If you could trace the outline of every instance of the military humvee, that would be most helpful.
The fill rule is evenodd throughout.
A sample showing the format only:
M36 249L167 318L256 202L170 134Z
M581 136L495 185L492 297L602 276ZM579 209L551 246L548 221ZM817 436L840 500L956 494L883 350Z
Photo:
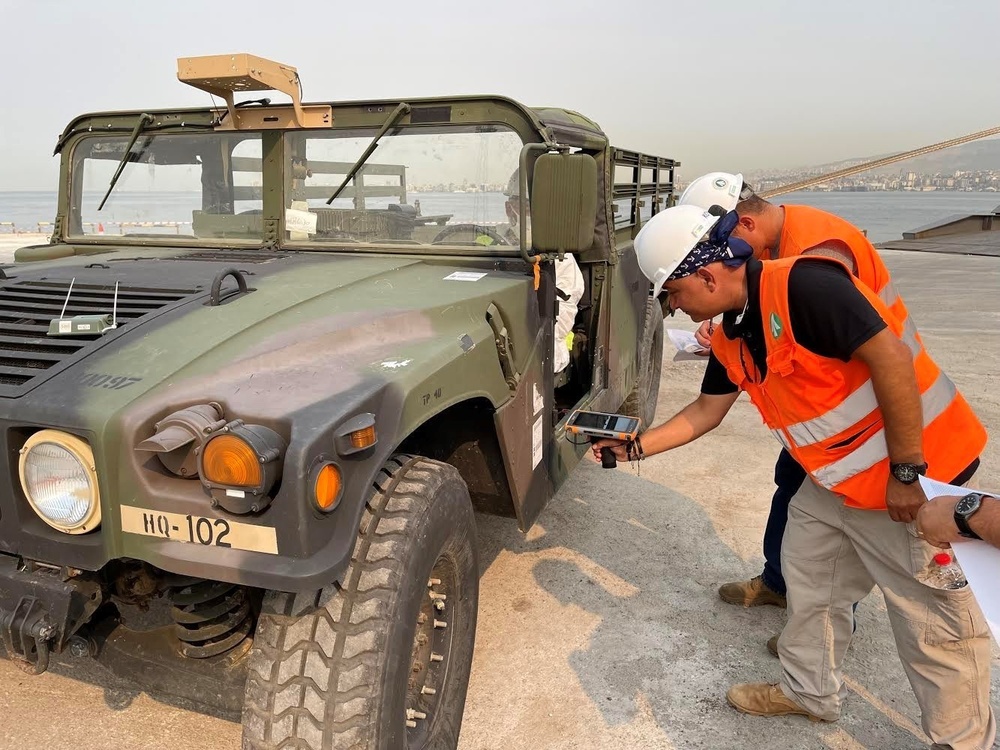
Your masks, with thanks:
M22 249L0 273L0 391L5 455L0 502L0 630L7 655L32 674L44 671L53 652L89 656L150 689L242 715L245 747L454 747L460 729L476 627L479 572L474 511L508 515L526 531L587 449L562 429L572 409L626 410L649 423L656 407L664 312L638 268L631 242L642 222L672 200L675 161L612 147L596 123L567 109L532 109L495 95L303 105L296 69L247 55L180 59L178 77L220 99L203 109L88 114L73 120L56 143L61 162L58 212L50 244ZM558 295L553 267L568 252L576 259L585 282L571 337L553 342ZM284 92L292 102L235 101L234 93L262 90ZM569 366L554 372L553 346L571 347Z

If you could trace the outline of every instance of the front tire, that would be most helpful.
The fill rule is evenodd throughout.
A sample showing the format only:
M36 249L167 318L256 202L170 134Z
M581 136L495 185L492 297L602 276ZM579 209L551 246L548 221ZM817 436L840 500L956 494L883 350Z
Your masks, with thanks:
M467 487L454 467L421 457L396 456L383 467L365 509L351 562L340 583L310 596L269 592L264 602L250 659L243 716L243 750L278 750L285 747L318 750L395 750L399 748L455 748L460 730L473 651L478 600L478 560L474 517Z

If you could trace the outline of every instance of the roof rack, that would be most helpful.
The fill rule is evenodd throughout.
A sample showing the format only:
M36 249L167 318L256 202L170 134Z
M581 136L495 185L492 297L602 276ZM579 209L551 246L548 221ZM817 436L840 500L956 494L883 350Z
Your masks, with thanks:
M225 100L229 114L228 124L220 122L220 129L235 129L290 126L286 117L280 117L278 113L285 108L256 107L252 109L238 109L234 99L235 92L271 90L287 94L292 100L294 123L299 127L331 127L333 119L331 107L326 105L303 105L301 99L301 83L296 68L246 53L178 58L178 80Z

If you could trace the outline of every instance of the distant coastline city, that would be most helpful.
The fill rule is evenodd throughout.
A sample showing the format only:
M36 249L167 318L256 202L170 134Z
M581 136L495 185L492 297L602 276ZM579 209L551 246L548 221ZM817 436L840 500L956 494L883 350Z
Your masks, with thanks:
M1000 170L955 171L927 173L908 170L902 170L896 173L873 174L867 172L852 176L820 183L805 189L816 192L914 191L919 192L944 191L973 192L997 192L1000 188ZM820 176L830 170L825 168L790 171L747 172L744 177L757 191L764 191Z
M854 176L823 182L804 190L819 192L912 191L919 192L944 191L973 192L1000 192L1000 169L988 170L940 172L928 173L909 170L883 174L863 173ZM747 171L744 176L756 191L764 191L819 176L830 171L829 166L805 169L776 171ZM500 183L475 185L464 181L460 184L455 183L417 184L410 187L412 193L454 193L503 192L507 185ZM684 188L690 180L681 178L677 180L678 192Z

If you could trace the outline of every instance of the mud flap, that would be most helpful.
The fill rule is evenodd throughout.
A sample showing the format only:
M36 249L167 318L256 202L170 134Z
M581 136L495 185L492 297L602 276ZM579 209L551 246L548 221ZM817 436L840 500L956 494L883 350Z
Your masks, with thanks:
M555 490L549 464L553 457L554 378L552 356L556 302L555 295L554 266L548 264L542 270L542 282L537 294L540 324L523 372L518 379L512 398L495 413L495 421L519 527L523 532L529 529Z
M523 532L530 528L553 492L553 484L549 475L547 463L551 451L553 380L551 369L551 329L542 328L537 335L530 363L520 380L512 399L496 412L495 419L519 527Z

